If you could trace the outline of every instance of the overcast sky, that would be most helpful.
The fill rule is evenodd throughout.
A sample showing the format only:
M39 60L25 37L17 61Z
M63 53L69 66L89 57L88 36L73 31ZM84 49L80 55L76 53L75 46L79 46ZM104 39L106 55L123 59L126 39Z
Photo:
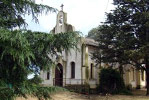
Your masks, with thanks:
M67 13L67 22L75 27L76 31L80 31L85 35L87 35L89 30L90 30L95 27L96 27L100 24L105 20L105 12L109 12L110 10L114 8L112 4L112 1L114 0L34 0L39 4L43 4L59 9L57 10L61 10L60 5L63 4L64 4L64 9L63 11ZM39 17L38 16L39 22L39 24L35 24L32 20L32 18L28 16L27 18L26 16L26 20L28 24L28 29L30 29L34 31L50 32L56 24L56 13L50 13L47 15L43 15Z

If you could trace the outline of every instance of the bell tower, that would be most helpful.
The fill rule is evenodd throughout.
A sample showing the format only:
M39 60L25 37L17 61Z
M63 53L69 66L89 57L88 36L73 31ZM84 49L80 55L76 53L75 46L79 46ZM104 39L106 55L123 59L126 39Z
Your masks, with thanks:
M71 25L67 23L67 12L66 14L63 10L64 5L63 4L60 6L61 8L62 9L58 12L56 21L56 25L52 31L52 33L56 34L59 33L72 32L74 31L74 27Z

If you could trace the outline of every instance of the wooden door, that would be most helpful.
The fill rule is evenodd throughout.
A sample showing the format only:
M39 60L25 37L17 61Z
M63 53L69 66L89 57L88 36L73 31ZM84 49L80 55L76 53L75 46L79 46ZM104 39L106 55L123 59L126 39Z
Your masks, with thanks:
M55 85L58 86L63 86L63 66L59 63L56 68L55 71Z

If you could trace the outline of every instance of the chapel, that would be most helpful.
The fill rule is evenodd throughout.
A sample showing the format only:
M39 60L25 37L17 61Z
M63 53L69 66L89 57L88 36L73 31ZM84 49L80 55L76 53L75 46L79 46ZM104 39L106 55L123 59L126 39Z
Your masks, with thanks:
M108 65L103 63L97 64L92 58L92 53L96 51L98 46L98 43L92 39L82 37L79 42L77 46L79 50L75 49L71 49L69 53L65 51L63 51L61 55L58 58L55 65L59 67L54 67L52 68L48 71L41 71L40 76L43 80L44 80L42 84L46 86L60 86L64 87L69 86L81 86L87 84L88 84L89 88L94 89L98 86L99 82L99 75L101 67L108 66ZM123 75L124 81L126 86L131 86L131 88L137 88L145 87L146 83L145 79L145 75L144 71L141 71L136 69L132 66L133 67L129 67L132 65L127 65L122 67L126 68L124 69L123 70ZM73 25L67 23L67 12L66 14L63 10L63 6L62 4L62 9L58 12L56 21L56 25L51 31L52 34L58 34L62 32L64 33L67 32L71 32L75 31L75 29Z

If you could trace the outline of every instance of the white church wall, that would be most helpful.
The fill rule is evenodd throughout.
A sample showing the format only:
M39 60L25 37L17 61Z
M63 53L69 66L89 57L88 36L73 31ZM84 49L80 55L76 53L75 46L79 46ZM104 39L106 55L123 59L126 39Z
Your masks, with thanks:
M91 64L93 64L94 65L93 70L94 71L92 75L93 75L93 78L89 81L89 85L90 83L93 87L93 84L96 84L98 80L98 69L100 69L96 66L95 68L95 64L90 55L92 51L93 53L95 48L91 47L87 47L89 46L86 44L83 45L83 51L82 48L82 42L83 44L85 40L86 39L82 37L78 44L78 49L80 50L72 49L71 48L70 52L63 51L59 61L56 63L60 63L63 67L63 85L68 84L74 85L79 84L81 84L82 79L86 79L86 67L89 67L89 69ZM69 24L67 24L67 14L63 12L63 9L58 13L57 18L56 25L52 31L55 34L59 33L64 32L64 33L70 31L75 31L73 26ZM50 72L50 79L48 80L46 79L47 75L47 72L41 72L41 77L42 77L44 81L43 82L44 85L53 85L53 78L55 78L55 68L52 68ZM75 64L75 78L71 78L71 62L74 62ZM94 42L88 39L89 41L87 42ZM56 61L56 58L52 59L55 61ZM89 72L89 77L90 75L90 70ZM51 57L50 54L49 57ZM71 28L72 26L72 30ZM83 63L83 67L82 65Z
M95 88L98 83L98 81L99 75L98 77L99 69L99 64L98 66L92 58L93 51L94 53L96 49L96 47L90 46L88 46L88 55L89 53L88 59L89 67L89 71L90 81L89 79L90 88ZM92 75L92 79L91 76L91 64L93 64L93 68L92 71L93 69Z
M42 71L40 72L40 76L42 79L43 80L42 85L49 86L53 86L53 79L52 70L50 70L49 73L49 79L47 79L47 71Z
M73 49L72 48L68 54L67 59L66 74L66 81L67 79L66 84L71 84L69 83L74 84L81 84L80 80L81 82L81 51L80 52L81 49L81 44L78 44L78 47L80 50ZM75 77L73 80L71 77L71 62L74 62L75 64Z

